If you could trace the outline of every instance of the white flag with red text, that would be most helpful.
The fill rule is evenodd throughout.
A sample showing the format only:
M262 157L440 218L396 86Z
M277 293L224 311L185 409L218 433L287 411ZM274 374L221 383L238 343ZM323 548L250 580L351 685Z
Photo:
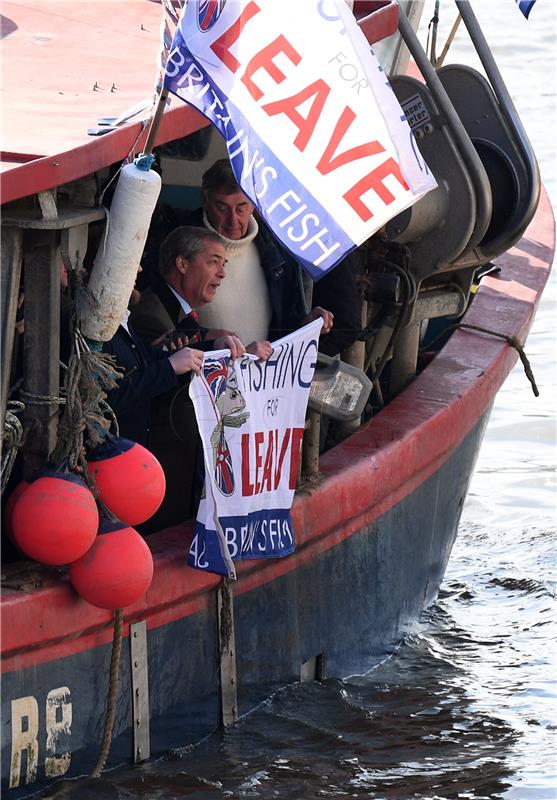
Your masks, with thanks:
M437 185L418 151L411 129L386 77L344 0L191 0L184 7L166 64L165 87L203 113L223 135L237 180L270 228L312 277L317 279L389 221Z

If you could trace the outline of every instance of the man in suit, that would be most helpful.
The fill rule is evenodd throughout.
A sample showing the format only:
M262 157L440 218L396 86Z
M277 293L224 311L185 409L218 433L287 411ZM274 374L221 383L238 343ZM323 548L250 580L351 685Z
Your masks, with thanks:
M149 443L151 420L151 407L154 400L165 394L178 388L181 382L180 378L190 372L198 374L203 363L203 352L186 346L187 340L176 340L173 344L171 353L149 346L138 334L130 323L128 311L111 340L104 345L103 351L113 356L122 374L117 386L109 392L107 400L117 418L120 435L148 447Z
M218 235L202 228L182 226L167 236L161 247L159 261L159 277L154 288L145 289L131 311L132 324L144 338L152 341L167 332L178 331L181 336L187 336L191 345L202 346L202 350L229 348L233 358L243 354L244 348L235 335L223 330L209 330L199 324L197 309L213 300L217 290L226 275L225 269L226 259L223 245Z
M216 233L197 227L181 227L172 232L165 240L161 248L159 261L160 275L155 287L143 291L131 310L130 324L149 342L166 340L166 347L171 348L173 338L185 339L194 350L230 349L232 359L242 355L246 349L234 334L224 330L209 330L199 324L196 309L212 302L225 276L226 257L222 241ZM190 516L194 509L199 479L194 479L196 469L200 472L198 455L199 440L193 407L185 384L172 388L160 397L155 407L148 445L163 466L167 482L167 490L163 504L155 516L148 523L148 530L155 530L181 521ZM255 343L250 351L265 359L272 352L269 342Z

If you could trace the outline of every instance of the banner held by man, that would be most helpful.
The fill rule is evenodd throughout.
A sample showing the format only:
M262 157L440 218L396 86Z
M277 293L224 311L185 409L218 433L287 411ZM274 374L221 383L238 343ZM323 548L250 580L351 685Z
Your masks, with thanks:
M322 318L273 343L273 351L268 360L262 362L247 354L231 362L229 350L206 353L201 374L193 378L190 387L203 446L205 469L205 491L200 503L188 562L191 566L235 578L234 561L256 558L281 557L293 552L295 543L290 511L296 486L307 404L315 367Z

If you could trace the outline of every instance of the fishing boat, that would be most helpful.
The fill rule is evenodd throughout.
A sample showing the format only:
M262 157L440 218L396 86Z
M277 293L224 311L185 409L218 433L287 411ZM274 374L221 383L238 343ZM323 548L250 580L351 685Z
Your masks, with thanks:
M185 565L194 527L192 519L151 534L147 540L155 562L153 582L143 599L124 609L120 634L121 658L114 662L114 614L82 601L69 584L67 568L14 559L2 567L2 788L6 798L30 797L56 782L90 774L101 757L101 768L142 760L194 744L221 725L229 726L284 684L366 672L393 653L437 595L457 533L460 515L494 397L520 354L550 271L554 250L554 220L530 144L469 3L455 3L481 59L486 75L461 65L434 66L415 35L421 7L419 3L355 2L354 13L386 72L439 187L388 224L387 237L408 247L414 292L399 298L395 274L383 299L368 297L363 337L342 358L358 370L385 357L389 381L375 382L373 413L347 424L343 440L325 452L318 452L319 413L311 410L303 446L303 470L292 511L297 550L284 559L241 562L235 584ZM173 100L152 130L146 123L152 106L149 67L158 48L161 7L158 2L86 3L10 0L2 5L3 58L7 65L2 160L2 411L5 453L10 412L10 374L22 265L25 270L24 397L57 398L60 388L60 258L82 261L91 226L106 219L99 195L123 160L143 151L150 129L163 165L165 203L197 203L202 170L227 151L204 117L187 105ZM21 448L27 468L44 462L56 439L58 411L53 403L27 403L23 418L29 434ZM106 711L114 720L107 740Z

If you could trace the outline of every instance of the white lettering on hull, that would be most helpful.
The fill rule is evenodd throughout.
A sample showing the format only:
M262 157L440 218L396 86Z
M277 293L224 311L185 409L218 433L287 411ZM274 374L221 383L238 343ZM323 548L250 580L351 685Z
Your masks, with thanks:
M19 786L22 757L26 752L26 768L25 783L29 784L35 781L38 764L38 733L39 717L37 700L32 696L27 696L11 701L12 719L12 742L10 780L10 788L15 788Z
M10 769L10 788L20 787L23 762L25 762L24 785L35 782L39 764L39 707L36 698L31 695L11 700L11 725L12 739ZM69 687L60 687L50 691L46 697L45 718L45 748L44 771L46 777L59 777L68 771L71 760L71 752L57 753L60 738L71 736L72 707Z

